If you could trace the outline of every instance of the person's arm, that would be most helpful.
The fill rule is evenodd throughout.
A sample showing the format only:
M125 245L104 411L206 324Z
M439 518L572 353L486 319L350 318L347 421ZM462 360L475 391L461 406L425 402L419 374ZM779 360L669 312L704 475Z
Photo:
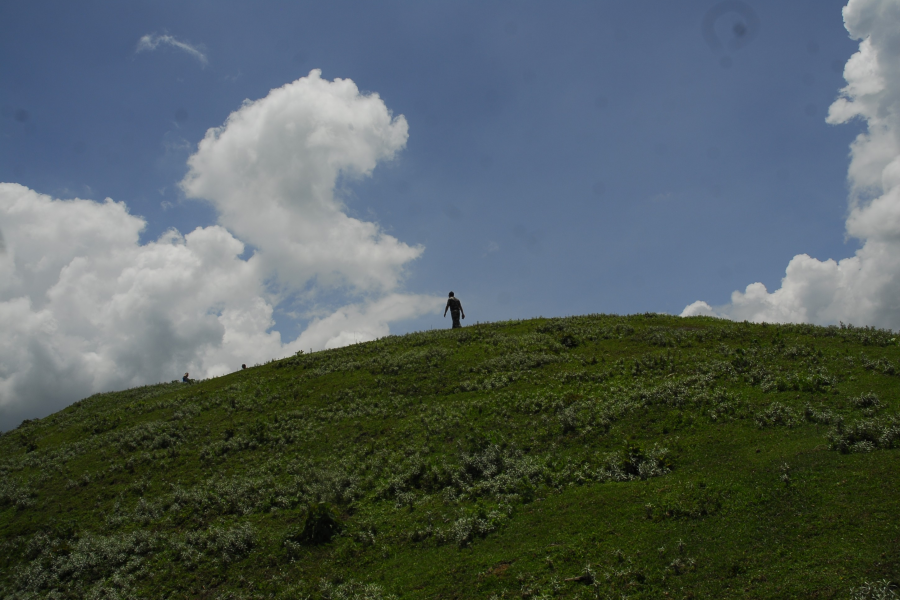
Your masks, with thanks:
M461 302L459 302L459 306L462 320L463 319L465 319L465 316L463 308Z
M446 317L447 312L450 306L450 303L449 298L445 306L444 317Z

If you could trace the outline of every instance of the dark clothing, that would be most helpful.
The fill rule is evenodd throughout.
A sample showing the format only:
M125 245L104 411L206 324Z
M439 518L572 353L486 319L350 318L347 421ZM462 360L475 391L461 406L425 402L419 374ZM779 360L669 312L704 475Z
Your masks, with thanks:
M452 313L459 313L462 309L461 302L458 298L454 297L449 297L445 309L445 313L448 308Z
M452 323L452 328L461 328L460 316L463 315L461 301L455 297L449 297L445 309L445 316L448 309L450 310L453 324Z

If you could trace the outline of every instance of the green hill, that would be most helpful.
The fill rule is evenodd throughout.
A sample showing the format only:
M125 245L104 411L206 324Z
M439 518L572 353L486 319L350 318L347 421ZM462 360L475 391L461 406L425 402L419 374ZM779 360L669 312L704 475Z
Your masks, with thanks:
M900 581L900 352L891 331L852 327L778 326L647 314L628 317L604 315L496 323L397 336L334 350L300 355L192 385L172 383L92 396L44 419L24 423L0 438L0 595L4 598L728 598L889 598L888 584Z

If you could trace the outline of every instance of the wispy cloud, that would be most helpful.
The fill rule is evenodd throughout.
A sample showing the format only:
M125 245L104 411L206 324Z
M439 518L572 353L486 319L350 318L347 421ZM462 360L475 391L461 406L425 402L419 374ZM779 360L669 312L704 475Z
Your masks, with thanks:
M197 59L204 67L209 63L207 57L201 49L186 42L181 41L170 35L166 34L161 35L153 33L142 36L139 41L136 50L137 53L144 51L151 51L156 49L161 45L167 45L185 52Z

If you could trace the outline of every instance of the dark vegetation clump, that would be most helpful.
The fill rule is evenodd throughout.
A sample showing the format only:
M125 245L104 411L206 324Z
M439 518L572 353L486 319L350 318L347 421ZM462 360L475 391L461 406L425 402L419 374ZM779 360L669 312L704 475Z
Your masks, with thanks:
M285 539L295 544L314 545L324 544L331 541L341 530L341 524L340 517L334 507L324 502L310 504L302 514L299 524L290 529Z
M625 317L606 315L504 322L389 337L334 350L294 356L188 386L177 382L91 396L46 419L28 421L0 437L0 598L151 598L318 599L461 598L892 598L900 578L896 522L900 509L900 352L893 332L868 327L754 324L648 314Z

